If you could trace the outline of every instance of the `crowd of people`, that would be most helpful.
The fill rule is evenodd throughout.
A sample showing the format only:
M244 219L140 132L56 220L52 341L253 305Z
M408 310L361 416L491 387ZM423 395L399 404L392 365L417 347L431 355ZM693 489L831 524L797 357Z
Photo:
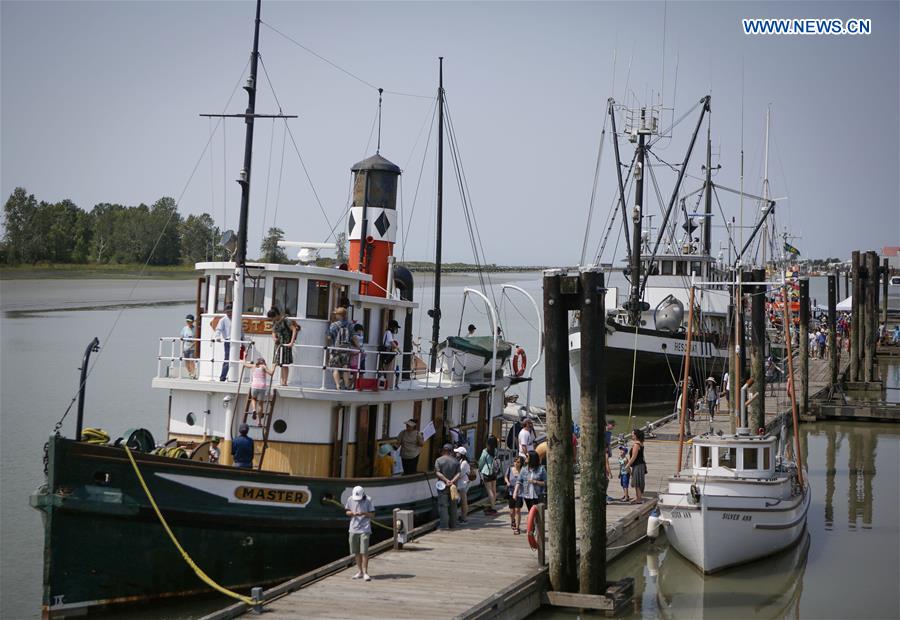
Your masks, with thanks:
M349 320L347 302L334 309L326 335L326 344L328 348L327 365L330 369L335 388L341 390L357 389L359 378L367 372L367 361L365 326ZM278 307L272 307L266 314L271 323L271 334L274 344L273 366L269 368L264 358L258 357L244 365L253 368L262 368L272 376L276 368L280 368L280 386L288 386L291 367L294 363L294 347L298 344L301 326ZM381 387L392 390L396 385L397 363L396 356L402 350L397 335L401 326L396 320L390 319L377 349L377 372ZM195 316L188 314L180 334L183 365L189 378L197 379L198 341L195 328ZM234 362L230 361L231 343L231 304L225 307L224 316L214 318L213 323L216 340L223 343L224 359L219 376L220 381L228 381L231 366ZM244 361L246 352L245 347L241 345L240 359Z

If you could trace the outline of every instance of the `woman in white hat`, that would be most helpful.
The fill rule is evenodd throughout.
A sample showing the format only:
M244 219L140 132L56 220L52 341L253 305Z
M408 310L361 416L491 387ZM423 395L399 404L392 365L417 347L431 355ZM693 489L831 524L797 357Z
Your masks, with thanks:
M350 517L349 532L349 540L350 554L355 555L358 571L351 579L357 579L372 580L367 571L369 540L371 533L371 520L374 516L374 505L361 486L355 486L345 505L346 515Z

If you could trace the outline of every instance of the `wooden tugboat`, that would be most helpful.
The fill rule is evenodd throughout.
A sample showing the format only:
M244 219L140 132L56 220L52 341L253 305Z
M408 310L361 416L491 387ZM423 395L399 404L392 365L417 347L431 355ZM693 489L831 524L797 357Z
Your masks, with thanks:
M493 359L490 372L464 378L441 370L448 352L422 359L413 346L413 277L407 269L394 264L393 247L398 224L395 206L400 169L378 153L353 166L353 197L349 215L350 261L341 267L247 262L246 250L250 173L260 15L257 1L256 28L248 85L247 138L241 181L243 206L233 261L199 263L195 338L161 337L152 387L168 392L167 446L182 447L190 459L157 454L147 431L130 432L121 440L131 448L141 475L184 550L220 585L238 589L284 580L346 554L346 518L341 507L355 485L363 485L376 504L376 522L390 523L393 508L412 509L418 522L435 515L435 477L430 471L451 426L472 441L468 452L476 458L503 412L505 389L519 380ZM46 483L31 497L32 505L43 513L45 530L43 612L48 616L82 613L89 608L184 595L207 590L171 543L156 516L123 447L80 442L83 413L80 409L75 440L56 435L49 440ZM252 417L248 403L249 375L239 357L262 358L272 365L275 351L267 309L276 306L300 327L286 385L280 385L277 369L265 405ZM396 437L410 418L427 434L415 475L373 478L373 465L380 446ZM340 350L325 340L332 313L339 305L347 308L350 320L365 327L363 347ZM252 468L232 468L230 445L240 423L248 423L256 448ZM353 375L355 390L335 385L331 358L337 351L363 360ZM399 323L399 353L385 365L378 345L391 320ZM231 305L231 337L223 338L215 330ZM208 458L212 438L221 438L217 464ZM481 493L480 478L471 483L473 496Z

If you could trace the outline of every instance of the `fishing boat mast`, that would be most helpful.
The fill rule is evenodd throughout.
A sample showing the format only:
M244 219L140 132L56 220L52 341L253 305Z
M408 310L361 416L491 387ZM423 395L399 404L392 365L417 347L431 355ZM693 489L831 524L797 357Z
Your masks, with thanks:
M630 273L631 292L628 307L630 324L636 327L640 325L642 309L641 298L641 267L642 233L642 212L644 181L643 169L645 162L645 138L652 130L646 123L646 108L641 108L639 125L636 129L637 135L637 159L634 170L635 192L635 204L632 215L632 222L633 226L632 235L633 242L631 250Z
M430 358L430 371L435 373L436 365L441 313L440 306L441 276L442 226L442 199L443 177L443 133L444 123L443 118L444 104L443 74L442 69L443 57L439 57L438 119L438 160L437 183L436 234L434 284L434 301L433 308L427 312L432 319L432 336Z

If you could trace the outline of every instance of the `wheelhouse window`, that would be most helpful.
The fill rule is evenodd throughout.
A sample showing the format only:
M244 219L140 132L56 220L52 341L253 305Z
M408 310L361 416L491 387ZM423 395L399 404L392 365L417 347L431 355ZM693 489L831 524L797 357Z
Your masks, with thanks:
M675 261L675 265L676 273L675 275L686 275L686 271L687 265L686 261Z
M691 261L690 266L690 271L691 275L700 276L702 275L701 270L701 261Z
M330 282L323 280L309 280L307 284L306 318L315 319L323 319L327 320L329 317L329 304Z
M363 319L362 323L364 328L364 343L368 343L371 342L370 337L371 315L371 308L363 308Z
M232 276L216 276L216 292L214 313L223 313L228 305L232 303L233 295Z
M273 278L273 306L285 312L287 316L297 316L298 296L298 290L299 284L298 280L290 278Z
M253 275L248 273L245 277L244 284L244 295L242 311L247 313L261 315L263 314L264 310L263 306L264 302L265 278L263 274Z
M732 469L736 469L736 449L729 447L718 447L718 466Z
M700 467L712 467L711 456L711 450L710 446L700 446L699 448L697 466Z
M748 470L754 470L758 469L758 452L757 448L745 448L743 451L743 469Z
M763 455L763 469L767 470L770 469L770 448L767 447L762 449Z
M669 260L662 260L661 271L662 275L673 275L673 261Z

